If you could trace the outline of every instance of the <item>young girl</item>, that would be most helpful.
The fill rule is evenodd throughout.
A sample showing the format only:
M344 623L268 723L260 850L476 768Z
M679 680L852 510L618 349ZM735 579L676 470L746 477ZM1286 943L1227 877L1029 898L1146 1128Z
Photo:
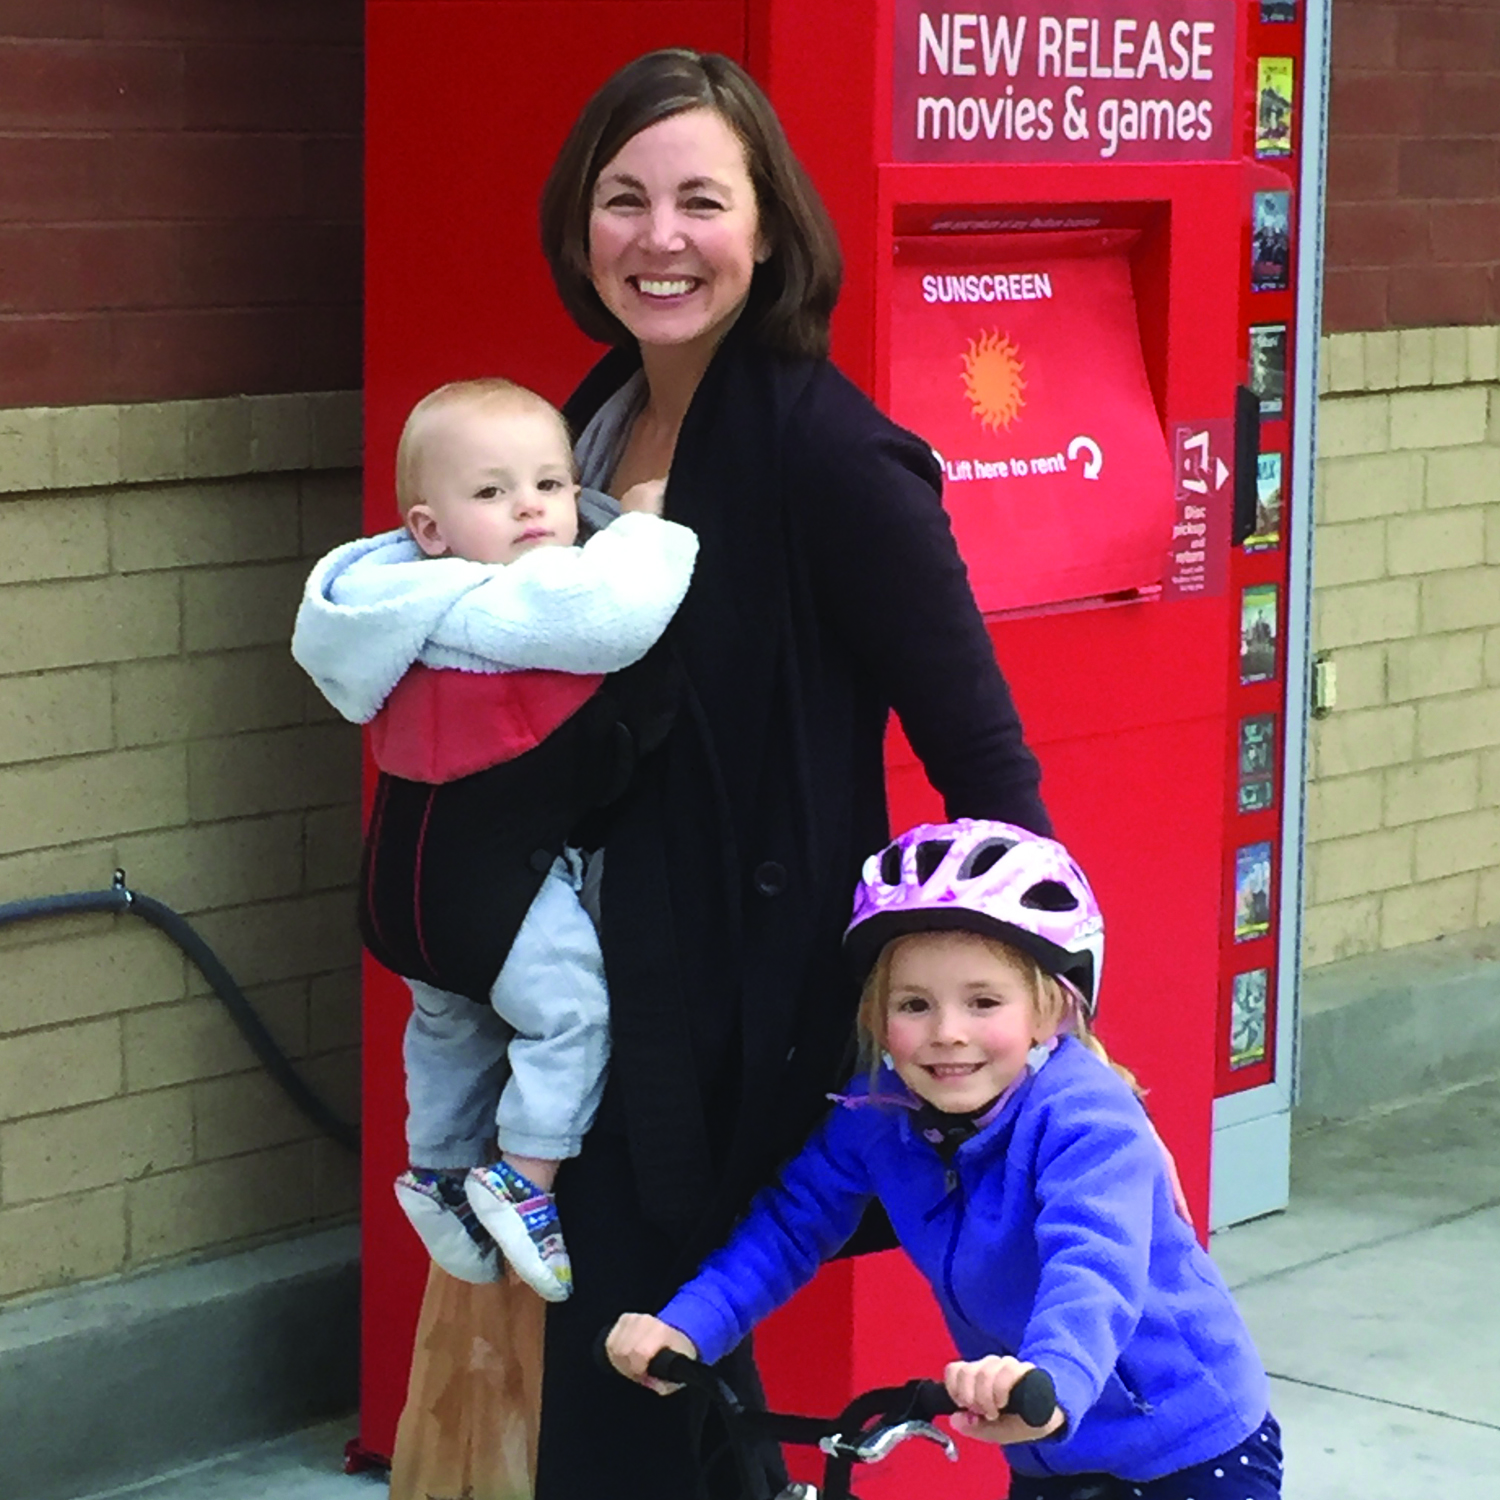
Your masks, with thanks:
M1091 1035L1103 951L1103 920L1083 874L1059 844L1004 823L967 821L915 828L866 862L845 946L866 980L858 1023L871 1065L733 1234L656 1317L626 1313L613 1327L607 1349L620 1372L663 1391L644 1371L662 1347L717 1362L850 1236L871 1196L879 1197L905 1250L932 1285L961 1356L944 1371L959 1433L1008 1445L1013 1500L1065 1500L1088 1477L1090 1495L1149 1500L1264 1500L1281 1495L1279 1428L1268 1412L1268 1380L1222 1278L1176 1209L1162 1151L1130 1080ZM1001 1413L1012 1385L1032 1365L1052 1375L1059 1410L1041 1430Z

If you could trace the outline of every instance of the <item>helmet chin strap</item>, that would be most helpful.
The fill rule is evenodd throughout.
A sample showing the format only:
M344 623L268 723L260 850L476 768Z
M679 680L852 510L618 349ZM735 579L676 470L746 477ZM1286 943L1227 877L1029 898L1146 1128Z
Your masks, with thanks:
M961 1112L946 1112L925 1100L914 1116L914 1127L937 1151L946 1164L962 1144L986 1128L998 1115L1012 1097L1047 1061L1058 1045L1059 1035L1049 1039L1035 1044L1029 1051L1026 1066L996 1097L976 1110Z

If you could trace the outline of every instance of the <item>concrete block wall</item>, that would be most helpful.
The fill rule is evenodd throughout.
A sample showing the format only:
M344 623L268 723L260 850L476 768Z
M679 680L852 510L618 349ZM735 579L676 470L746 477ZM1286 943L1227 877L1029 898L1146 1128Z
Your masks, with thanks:
M305 1077L347 1119L357 1118L359 974L352 891L359 836L359 732L334 718L287 653L292 616L311 559L360 530L358 392L319 393L0 411L0 902L106 886L120 865L132 886L184 912L220 955ZM262 1072L203 979L167 939L134 917L47 918L0 929L0 1299L347 1218L356 1211L356 1164L293 1109Z
M1325 339L1319 416L1312 649L1328 652L1337 669L1338 709L1311 727L1304 962L1309 967L1443 937L1500 922L1500 328L1493 325L1336 334Z

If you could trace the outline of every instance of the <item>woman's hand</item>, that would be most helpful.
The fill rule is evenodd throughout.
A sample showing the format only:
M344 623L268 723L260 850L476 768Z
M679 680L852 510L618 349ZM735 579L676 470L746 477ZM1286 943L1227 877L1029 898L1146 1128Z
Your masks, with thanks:
M646 1371L651 1359L665 1348L698 1359L698 1351L692 1340L672 1326L651 1315L626 1312L620 1316L607 1338L605 1349L610 1362L619 1373L663 1395L670 1394L681 1388L677 1384L657 1380L647 1375Z
M665 480L648 480L630 486L619 499L622 513L636 512L649 514L659 517L663 515Z
M991 1355L977 1361L957 1361L949 1364L944 1371L944 1384L949 1395L961 1410L950 1419L954 1431L965 1437L1004 1445L1036 1441L1049 1435L1063 1425L1065 1416L1059 1407L1045 1427L1031 1428L1019 1416L1002 1414L1013 1387L1034 1366L1011 1357Z

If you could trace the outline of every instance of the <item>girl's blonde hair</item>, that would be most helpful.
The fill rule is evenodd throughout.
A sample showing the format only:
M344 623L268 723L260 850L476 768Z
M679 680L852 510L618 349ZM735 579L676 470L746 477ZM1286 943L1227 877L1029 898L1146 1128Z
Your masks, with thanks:
M1146 1093L1130 1070L1111 1058L1101 1040L1094 1034L1076 997L1061 981L1047 972L1029 955L987 934L963 933L983 945L996 958L1011 965L1025 976L1030 992L1033 1011L1039 1026L1064 1029L1121 1077L1139 1098ZM879 1070L886 1045L886 1020L891 988L891 971L895 955L904 942L927 934L915 933L893 939L883 948L863 987L857 1018L861 1062L868 1069L872 1084Z

